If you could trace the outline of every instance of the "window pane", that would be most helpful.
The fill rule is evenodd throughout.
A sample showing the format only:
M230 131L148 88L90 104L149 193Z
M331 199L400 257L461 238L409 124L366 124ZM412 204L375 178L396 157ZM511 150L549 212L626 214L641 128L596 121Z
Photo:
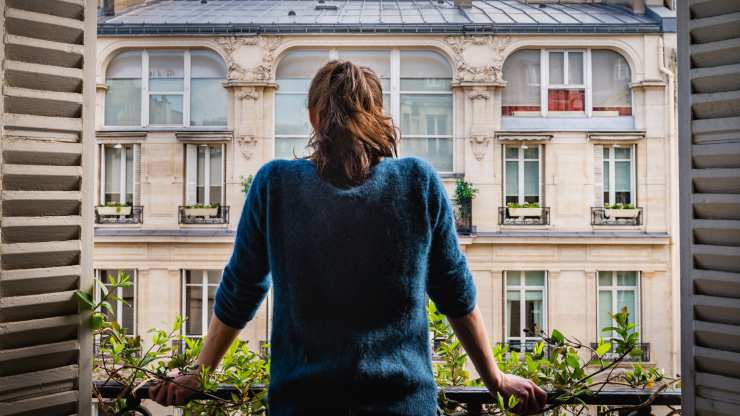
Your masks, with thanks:
M520 292L518 291L507 291L506 308L506 324L507 332L509 337L521 337L520 297L521 299Z
M107 82L107 88L105 102L105 126L141 126L141 81L138 77L137 79L109 79Z
M518 286L521 284L521 280L520 273L522 272L517 271L514 271L510 272L506 272L506 276L507 286Z
M184 56L182 51L151 51L149 54L149 90L155 92L183 92L184 67Z
M540 111L540 50L520 50L508 57L503 67L503 76L507 83L506 87L503 90L503 115L513 115L515 111Z
M191 125L196 126L227 126L227 119L228 91L222 86L223 79L192 79L191 84Z
M404 135L452 135L452 95L415 95L405 94L401 95L400 104L401 129Z
M141 65L141 52L137 51L131 51L118 54L111 62L108 67L106 75L107 79L134 79L132 78L140 79L142 74Z
M610 173L609 162L605 160L603 163L603 180L604 202L609 204L610 181Z
M583 52L569 52L568 55L569 72L568 79L568 84L580 85L584 84L583 68L584 64L583 59Z
M275 134L296 134L307 135L311 133L311 128L309 123L307 110L306 95L300 94L276 94L276 100L275 123Z
M527 286L545 286L545 271L525 271L525 282Z
M623 159L630 160L631 156L631 148L629 147L615 147L613 148L614 154L614 158L617 159Z
M275 157L285 159L293 159L296 157L302 157L306 155L308 151L306 147L308 139L302 137L296 138L276 137L275 142Z
M617 281L619 286L637 286L637 272L631 271L621 271L617 273Z
M506 146L505 150L507 159L518 159L518 156L519 148L515 146Z
M599 291L599 295L598 328L598 336L611 337L611 334L602 331L604 328L613 326L612 323L612 319L610 315L612 312L612 291Z
M212 145L210 148L210 182L209 186L210 192L209 198L211 203L221 203L222 199L223 171L222 161L223 162L222 145Z
M198 270L186 270L185 275L186 273L186 284L195 284L199 285L202 284L202 272Z
M207 273L208 284L211 285L218 285L221 279L223 272L220 270L208 270Z
M388 79L390 78L390 51L353 51L339 50L338 55L339 59L351 61L353 64L368 67L373 70L378 77Z
M203 328L202 327L202 315L203 311L202 296L203 298L202 286L186 286L186 333L189 335L202 335Z
M631 189L631 175L630 162L615 162L615 192L629 192Z
M120 202L121 159L122 145L119 149L111 145L104 146L105 158L105 187L104 191L105 197L105 203L116 202Z
M629 85L631 78L631 72L629 66L626 61L622 56L615 52L607 50L593 50L591 54L592 68L592 100L594 111L618 111L620 115L631 115L631 95Z
M182 125L183 121L183 101L181 95L151 95L149 104L150 108L149 114L150 120L150 124L159 125Z
M549 84L564 84L564 52L549 52Z
M206 153L208 149L208 145L198 145L197 150L197 160L196 183L196 202L200 204L205 204L205 161Z
M612 286L613 272L598 272L598 280L599 286Z
M401 153L405 156L414 156L425 160L438 170L445 172L450 172L453 170L452 149L452 138L416 138L404 137L400 142Z
M539 162L533 161L524 161L524 193L525 197L539 197Z
M585 108L585 90L581 89L548 89L548 111L552 111L554 112L559 111L582 112Z
M526 159L531 159L538 160L539 158L539 146L535 145L533 146L529 146L525 149L523 149L524 153L523 157Z
M329 51L296 51L288 54L280 61L276 71L276 80L279 87L278 92L295 91L308 91L311 80L322 65L329 61Z
M133 205L133 195L134 175L133 150L133 144L124 146L126 157L126 178L125 182L126 190L126 203L132 205Z
M518 161L506 161L506 190L505 192L507 197L518 197Z
M525 311L526 323L525 328L532 330L535 334L543 329L543 291L540 290L532 291L527 290L525 294Z
M636 322L636 296L634 290L618 290L617 293L617 311L621 312L623 308L627 308L629 315L629 322Z
M400 51L400 85L401 91L449 91L452 73L449 63L444 57L437 53L429 51Z
M125 303L122 304L122 311L121 324L127 335L133 335L135 326L134 319L135 295L133 285L128 287L122 288L122 298ZM133 279L133 273L130 273L132 281Z
M191 78L216 78L225 79L226 75L226 67L219 55L214 52L205 50L195 50L191 52Z

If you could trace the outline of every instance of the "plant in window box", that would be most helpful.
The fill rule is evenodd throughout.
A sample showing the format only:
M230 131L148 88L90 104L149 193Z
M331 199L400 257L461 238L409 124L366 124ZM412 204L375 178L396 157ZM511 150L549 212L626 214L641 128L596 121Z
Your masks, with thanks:
M604 205L606 217L613 218L636 218L639 214L639 209L635 208L634 204L611 204L605 203Z
M458 230L465 232L472 232L472 201L475 197L477 195L478 189L470 183L461 178L456 181L455 194L455 200L456 208L455 217Z
M542 209L538 203L525 203L521 204L515 203L507 203L507 209L509 216L514 217L540 217L542 214Z
M185 215L189 217L193 217L197 216L202 217L214 217L218 215L219 205L218 203L214 203L210 204L197 204L189 205L185 206L184 211Z
M240 182L242 193L246 195L248 193L249 189L250 188L253 181L253 175L250 175L246 177L242 176L240 178Z
M132 206L124 203L114 202L110 202L100 205L96 206L96 210L98 215L105 216L127 216L131 214L132 210Z

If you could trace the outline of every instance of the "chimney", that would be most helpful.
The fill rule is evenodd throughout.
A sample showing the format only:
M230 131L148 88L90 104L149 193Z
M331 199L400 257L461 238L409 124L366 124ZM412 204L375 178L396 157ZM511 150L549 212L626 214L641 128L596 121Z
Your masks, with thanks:
M472 8L472 0L454 0L454 3L456 7L461 8Z
M639 15L644 15L646 11L646 1L644 0L632 0L632 10L634 14Z

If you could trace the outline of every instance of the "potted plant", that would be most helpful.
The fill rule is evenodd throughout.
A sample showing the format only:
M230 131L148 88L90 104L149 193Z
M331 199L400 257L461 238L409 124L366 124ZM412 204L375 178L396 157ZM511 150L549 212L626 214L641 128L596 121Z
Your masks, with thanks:
M635 208L634 204L615 204L611 205L607 203L604 204L605 212L605 216L611 218L636 218L639 214L639 209Z
M212 203L210 204L197 204L189 205L185 206L184 211L185 215L189 217L199 216L202 217L214 217L218 215L219 203Z
M521 204L515 203L507 203L507 209L509 216L514 217L540 217L542 214L542 209L538 203L525 203Z
M475 197L478 191L478 189L472 184L463 179L459 179L456 181L455 194L455 201L457 208L455 215L456 223L459 232L464 232L468 233L472 232L472 201Z
M253 181L253 175L250 175L246 177L242 176L240 178L240 182L242 193L246 195L248 193L249 189L250 188Z
M100 205L96 206L96 210L98 215L105 216L127 216L131 214L132 210L132 206L124 203L114 202L110 202Z

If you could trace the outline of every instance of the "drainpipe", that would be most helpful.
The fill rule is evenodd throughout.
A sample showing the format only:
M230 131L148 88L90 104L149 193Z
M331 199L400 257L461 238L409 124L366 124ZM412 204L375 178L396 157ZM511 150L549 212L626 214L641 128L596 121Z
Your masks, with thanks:
M679 255L680 227L678 227L679 214L678 199L679 194L677 164L678 160L677 151L678 147L675 142L675 114L674 75L665 62L665 47L662 35L658 40L658 70L665 76L667 83L665 98L665 104L668 112L667 135L668 141L671 151L671 172L670 177L674 179L671 183L671 217L672 241L671 245L672 257L671 275L673 336L672 343L672 364L674 372L680 372L680 325L681 321L680 308L681 281Z

